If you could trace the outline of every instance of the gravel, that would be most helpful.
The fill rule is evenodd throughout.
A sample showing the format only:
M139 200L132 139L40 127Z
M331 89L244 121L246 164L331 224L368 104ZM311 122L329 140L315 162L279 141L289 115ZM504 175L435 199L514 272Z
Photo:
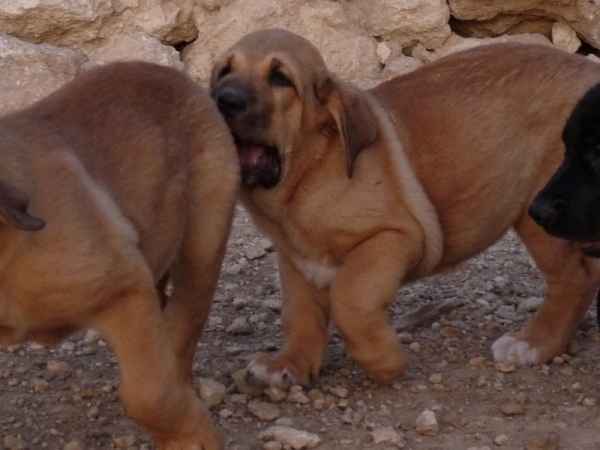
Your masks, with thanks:
M462 299L462 305L415 327L403 330L400 336L410 363L408 374L388 387L374 383L347 357L339 334L333 328L320 376L310 388L259 388L246 382L244 368L250 356L257 351L272 352L281 346L281 291L273 245L256 232L245 213L239 207L207 331L197 351L194 366L197 390L211 409L215 421L232 450L314 448L326 450L387 450L402 448L414 450L521 449L599 449L600 410L597 404L600 368L600 334L594 319L595 308L587 314L567 352L547 364L522 368L493 362L489 345L504 332L517 330L531 319L545 292L544 282L518 239L511 233L486 252L452 272L401 287L397 302L388 309L391 323L420 307L451 299ZM146 432L126 417L118 397L119 373L114 355L98 333L83 332L52 348L29 344L0 348L0 445L8 449L99 450L111 448L145 450L155 449Z

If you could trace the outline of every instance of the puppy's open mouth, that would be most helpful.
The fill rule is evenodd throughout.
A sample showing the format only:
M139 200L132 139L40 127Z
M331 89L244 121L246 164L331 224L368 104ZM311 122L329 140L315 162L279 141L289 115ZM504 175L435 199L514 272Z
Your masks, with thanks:
M273 188L279 182L281 171L281 162L278 150L274 147L258 144L241 143L236 140L236 144L241 167L242 181L248 186L254 186L258 185L268 189Z
M588 242L584 242L580 244L580 248L583 253L587 256L593 257L596 258L600 258L600 241L592 241Z

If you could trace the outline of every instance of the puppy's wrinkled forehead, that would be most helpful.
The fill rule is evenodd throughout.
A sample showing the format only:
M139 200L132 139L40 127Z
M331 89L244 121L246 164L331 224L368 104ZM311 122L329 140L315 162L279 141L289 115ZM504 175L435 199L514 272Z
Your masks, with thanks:
M274 61L287 65L293 65L308 72L315 70L319 71L326 70L326 65L320 53L314 45L306 39L285 30L277 29L270 29L257 31L246 36L229 49L224 56L231 65L231 71L245 70L250 67L260 70L268 71Z

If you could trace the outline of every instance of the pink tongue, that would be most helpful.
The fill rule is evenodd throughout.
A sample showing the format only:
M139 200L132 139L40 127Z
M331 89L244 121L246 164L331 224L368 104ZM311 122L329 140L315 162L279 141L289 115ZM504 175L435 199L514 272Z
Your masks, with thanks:
M596 249L596 250L600 249L600 241L596 241L592 242L586 242L582 244L581 243L581 248L586 249Z
M249 167L253 167L259 165L264 164L265 154L265 147L256 145L239 145L238 148L239 159L242 166Z

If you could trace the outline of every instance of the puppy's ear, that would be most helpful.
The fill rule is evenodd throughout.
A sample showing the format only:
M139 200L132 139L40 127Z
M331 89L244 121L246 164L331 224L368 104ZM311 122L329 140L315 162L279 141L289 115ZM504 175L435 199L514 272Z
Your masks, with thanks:
M210 88L213 88L220 79L225 76L231 72L231 64L233 59L233 55L226 57L221 57L216 61L211 73Z
M38 231L45 227L45 222L41 219L30 215L27 211L28 200L22 192L1 181L0 182L0 223L26 231Z
M378 135L378 126L363 92L349 84L341 82L328 76L314 87L317 97L333 117L342 140L346 153L348 178L352 177L356 158L359 152L375 141Z

